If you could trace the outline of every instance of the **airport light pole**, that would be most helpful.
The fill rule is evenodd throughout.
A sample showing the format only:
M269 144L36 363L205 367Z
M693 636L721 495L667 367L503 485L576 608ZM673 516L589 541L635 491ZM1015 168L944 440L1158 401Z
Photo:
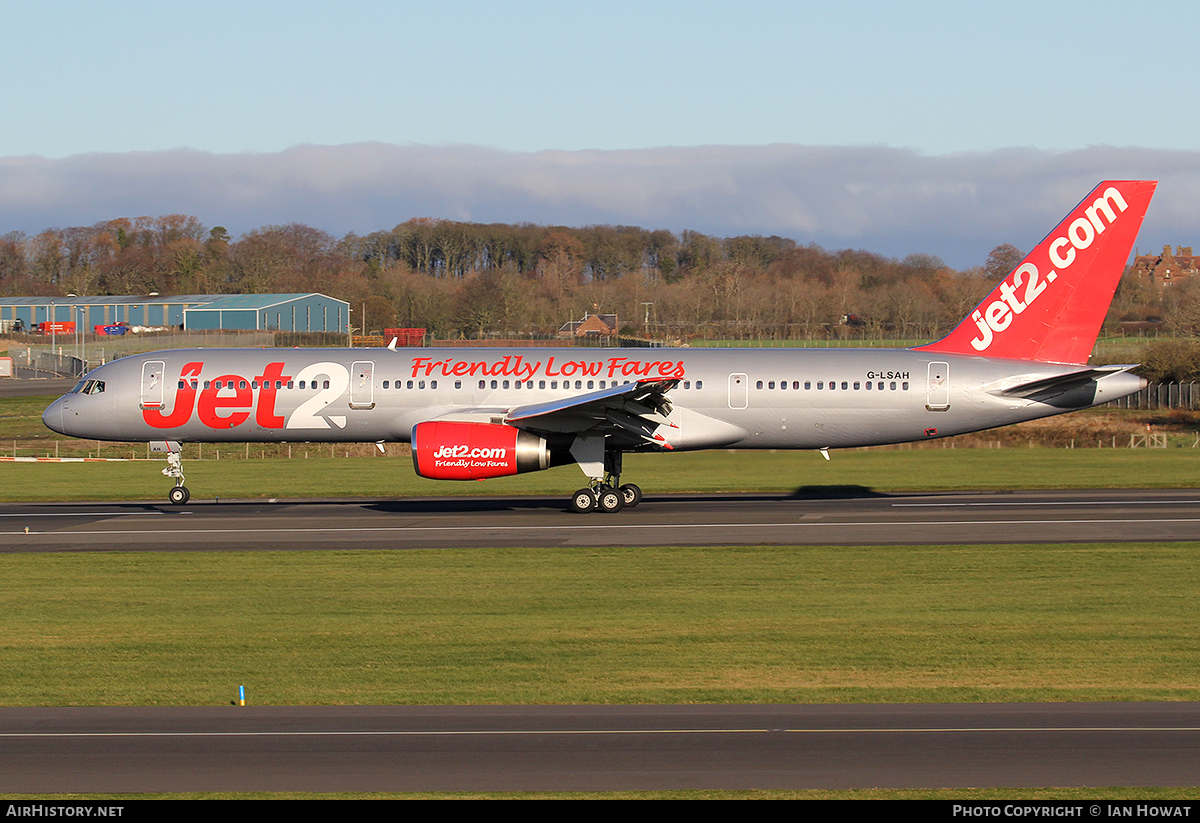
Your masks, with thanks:
M80 325L78 317L79 313L78 306L72 304L72 317L75 324L76 360L78 361L79 375L77 376L82 376L86 370L84 365L83 350L83 344L80 329Z

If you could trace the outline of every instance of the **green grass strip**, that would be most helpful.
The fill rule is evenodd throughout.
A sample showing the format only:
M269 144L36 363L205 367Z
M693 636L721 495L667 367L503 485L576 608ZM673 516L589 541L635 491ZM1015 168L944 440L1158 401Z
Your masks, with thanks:
M1200 699L1200 642L1195 631L1195 594L1200 588L1200 544L1022 546L642 548L206 553L100 553L0 556L0 698L7 705L228 705L243 684L252 704L449 704L1038 701Z
M1188 488L1200 485L1200 456L1191 449L1016 449L969 449L855 450L832 453L830 462L813 452L709 452L626 456L623 480L640 484L647 494L678 492L788 492L829 487L857 487L885 491L909 491L1077 488ZM255 459L185 460L184 467L193 498L272 498L357 497L390 498L456 495L500 496L529 494L567 496L586 481L576 466L480 482L433 481L416 477L408 457L346 458L318 457L322 447L295 448L293 459ZM160 475L166 461L140 461L109 463L0 463L0 501L163 499L173 482Z

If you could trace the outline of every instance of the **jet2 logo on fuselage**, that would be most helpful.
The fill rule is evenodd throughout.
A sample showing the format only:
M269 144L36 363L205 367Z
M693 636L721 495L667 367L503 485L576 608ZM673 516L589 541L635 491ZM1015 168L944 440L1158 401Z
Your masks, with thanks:
M234 374L223 374L205 381L202 388L199 379L204 362L191 362L183 366L170 413L165 413L159 408L143 408L143 421L157 429L173 429L188 424L194 411L202 425L215 430L231 429L245 423L253 412L256 425L266 429L330 429L332 424L340 428L345 426L345 416L320 415L345 392L350 382L349 372L345 365L333 362L314 363L302 368L294 377L283 374L284 364L280 362L267 364L259 375L248 381L246 377ZM311 385L315 392L285 418L276 412L277 396L280 386L302 382Z

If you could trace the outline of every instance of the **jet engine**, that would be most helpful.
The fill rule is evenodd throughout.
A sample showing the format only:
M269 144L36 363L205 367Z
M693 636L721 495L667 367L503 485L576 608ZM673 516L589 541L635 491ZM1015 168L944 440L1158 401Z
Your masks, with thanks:
M416 474L426 478L444 480L476 480L542 470L551 466L551 452L544 438L507 425L448 421L428 421L416 425L412 431L412 455Z

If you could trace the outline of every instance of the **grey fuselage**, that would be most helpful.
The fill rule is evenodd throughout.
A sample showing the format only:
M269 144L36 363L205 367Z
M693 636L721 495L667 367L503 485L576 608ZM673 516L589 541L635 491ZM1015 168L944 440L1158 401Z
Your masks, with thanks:
M438 419L499 422L513 409L578 396L630 381L676 379L679 383L667 393L672 408L659 432L674 449L735 448L825 449L907 442L987 429L1105 403L1137 391L1145 382L1126 372L1117 372L1030 397L1003 393L1009 388L1080 371L1086 367L903 350L729 349L432 349L231 349L171 350L123 358L94 369L74 392L55 401L42 416L47 426L62 434L98 440L204 442L407 442L416 423Z

